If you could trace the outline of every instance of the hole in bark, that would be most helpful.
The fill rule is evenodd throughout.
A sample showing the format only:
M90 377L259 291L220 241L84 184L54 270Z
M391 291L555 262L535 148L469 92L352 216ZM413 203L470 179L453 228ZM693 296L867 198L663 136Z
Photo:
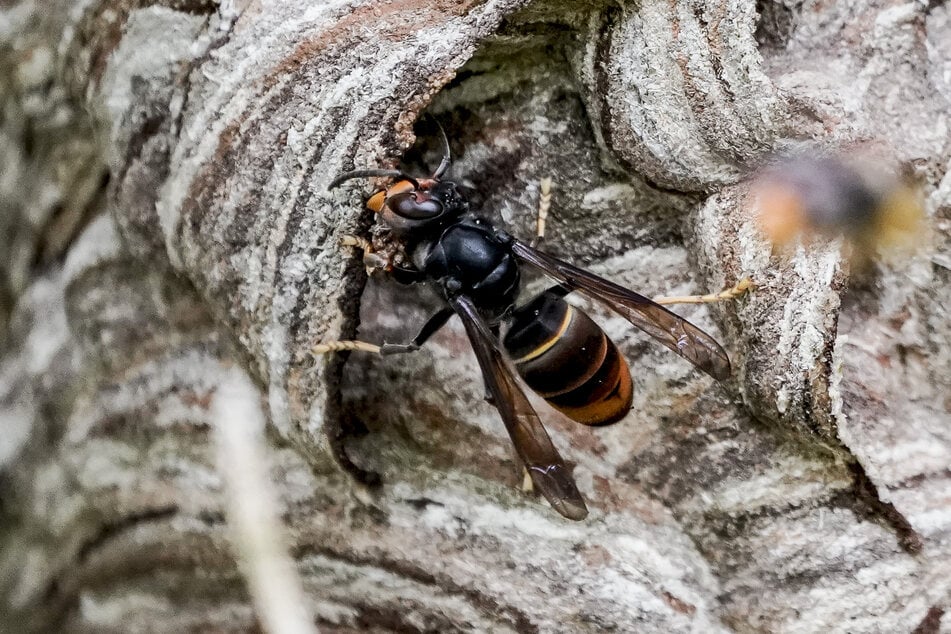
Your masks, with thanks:
M552 204L546 235L546 250L583 266L641 248L646 271L655 248L667 250L681 258L670 275L682 282L692 270L681 247L681 220L692 200L675 192L661 191L634 175L622 173L601 155L576 79L571 60L581 54L585 39L563 24L545 21L537 16L514 19L484 45L437 96L416 125L417 144L403 156L401 168L411 174L430 175L442 156L442 143L435 120L446 130L454 160L448 177L466 189L473 209L513 234L526 239L534 234L540 179L553 177ZM352 355L344 371L342 384L345 407L358 413L372 433L349 443L353 460L366 468L387 472L399 469L401 478L419 459L441 469L451 468L516 485L521 477L505 436L484 433L474 419L503 428L495 410L482 404L483 385L462 328L451 324L419 353L397 359ZM361 301L359 340L397 342L409 340L422 323L442 305L434 293L420 286L402 287L391 281L371 279ZM590 430L572 428L572 432L595 443ZM624 349L631 362L648 349ZM527 266L522 273L529 282L535 276ZM459 358L468 365L460 369Z
M438 164L440 145L432 119L437 119L446 130L455 158L451 178L471 188L473 207L517 236L528 237L534 232L538 180L547 176L553 177L553 199L546 237L548 248L577 263L588 263L617 255L637 246L661 246L681 244L680 215L692 201L675 192L655 188L633 174L620 172L610 158L602 156L578 86L571 60L579 55L583 39L560 23L512 21L505 31L487 41L436 98L417 127L420 143L405 158L408 167L418 170Z

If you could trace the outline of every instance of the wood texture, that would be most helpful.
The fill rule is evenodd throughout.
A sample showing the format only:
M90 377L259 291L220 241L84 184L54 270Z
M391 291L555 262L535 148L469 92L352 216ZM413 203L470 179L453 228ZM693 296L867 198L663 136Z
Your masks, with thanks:
M951 186L948 114L951 110L951 10L946 3L689 1L675 3L411 0L298 3L20 0L0 8L0 80L3 86L0 195L0 339L0 631L252 631L260 626L231 541L224 482L213 440L235 410L220 400L247 372L258 388L247 399L266 413L270 479L311 618L331 631L946 632L951 604ZM475 205L520 236L532 236L540 178L554 178L546 249L648 295L714 291L750 274L758 289L735 304L677 310L724 342L734 362L734 378L720 387L595 305L587 307L632 363L636 405L625 421L599 431L572 425L551 412L550 435L571 463L592 513L585 522L570 523L518 488L521 476L498 415L489 405L462 327L454 321L423 352L401 358L309 356L313 343L340 338L407 340L436 304L432 294L365 277L359 258L337 245L340 236L370 228L360 202L373 183L354 182L330 194L325 187L341 170L398 165L421 172L438 161L438 141L426 111L448 129L456 159L452 177L472 189ZM834 244L774 255L756 232L748 207L748 175L772 152L812 145L860 154L915 173L927 196L930 234L913 255L854 271ZM335 457L342 444L355 464L382 474L382 486L367 489ZM341 428L364 426L368 434L343 438Z

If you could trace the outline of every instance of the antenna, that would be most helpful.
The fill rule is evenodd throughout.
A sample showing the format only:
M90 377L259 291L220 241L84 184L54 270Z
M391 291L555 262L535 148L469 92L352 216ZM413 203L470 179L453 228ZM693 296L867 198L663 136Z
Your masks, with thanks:
M441 178L451 165L451 152L447 136L441 124L434 118L435 123L439 130L443 143L443 156L439 165L433 174L432 178L438 180Z

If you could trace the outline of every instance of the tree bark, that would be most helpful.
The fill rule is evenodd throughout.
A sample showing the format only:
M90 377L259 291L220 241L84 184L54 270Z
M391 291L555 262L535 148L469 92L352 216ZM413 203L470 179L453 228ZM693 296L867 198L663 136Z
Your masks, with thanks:
M951 213L951 6L938 2L629 2L378 0L316 3L223 1L19 0L0 9L0 70L3 83L0 298L0 631L241 631L274 626L255 609L237 561L243 557L215 435L265 411L269 478L310 619L328 631L540 631L947 632L951 599ZM676 311L715 335L731 353L733 378L718 385L596 305L584 304L632 363L636 404L624 421L602 430L573 426L537 402L592 511L585 522L571 523L519 488L520 470L496 411L483 401L484 386L461 325L452 321L422 352L401 358L311 356L313 344L334 339L405 340L439 304L430 292L367 276L338 238L371 228L361 202L373 184L355 181L328 193L333 176L352 168L401 166L422 174L439 162L439 137L424 112L446 127L455 157L452 178L468 187L478 209L519 236L531 236L540 178L552 176L555 194L545 249L647 295L708 292L751 275L757 289L739 302ZM772 153L806 146L862 153L913 173L925 191L930 233L916 253L854 272L835 243L776 255L757 232L747 202L751 172ZM359 470L382 475L379 487L362 483Z

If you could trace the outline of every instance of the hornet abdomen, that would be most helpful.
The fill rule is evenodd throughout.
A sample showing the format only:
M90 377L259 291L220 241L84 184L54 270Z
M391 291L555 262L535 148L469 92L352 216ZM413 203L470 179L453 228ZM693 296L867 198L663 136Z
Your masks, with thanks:
M607 425L619 421L631 409L633 388L629 367L616 346L596 323L583 312L567 303L558 292L549 289L513 313L511 327L502 342L524 381L555 408L576 422L588 425Z

